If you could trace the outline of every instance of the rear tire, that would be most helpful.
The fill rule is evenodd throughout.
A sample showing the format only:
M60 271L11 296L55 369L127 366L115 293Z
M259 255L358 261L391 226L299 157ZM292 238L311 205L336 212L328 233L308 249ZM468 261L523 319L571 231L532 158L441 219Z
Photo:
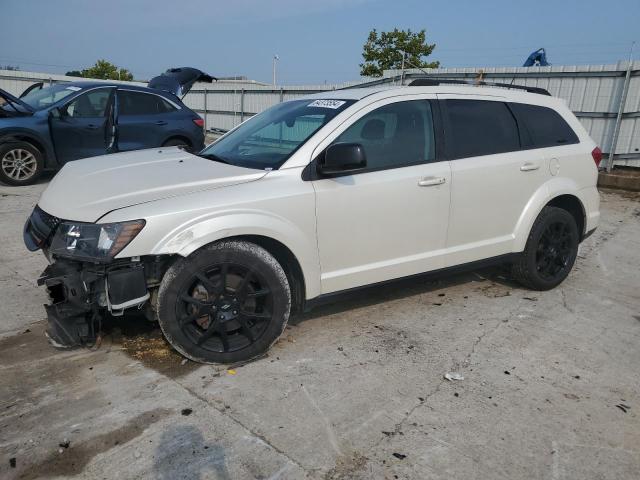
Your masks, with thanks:
M541 212L533 224L524 250L512 264L512 275L519 283L533 290L549 290L560 284L568 275L574 265L578 250L579 235L575 219L568 211L559 208L547 206Z
M41 175L44 168L44 159L42 153L34 146L30 143L23 141L16 141L0 145L0 182L14 186L20 186L29 185L35 183Z
M291 306L291 294L287 278L282 267L270 253L257 245L244 241L227 240L212 244L196 252L187 258L178 260L165 274L159 288L157 309L159 324L168 342L181 354L194 361L204 363L225 363L246 361L264 354L283 332L289 317Z

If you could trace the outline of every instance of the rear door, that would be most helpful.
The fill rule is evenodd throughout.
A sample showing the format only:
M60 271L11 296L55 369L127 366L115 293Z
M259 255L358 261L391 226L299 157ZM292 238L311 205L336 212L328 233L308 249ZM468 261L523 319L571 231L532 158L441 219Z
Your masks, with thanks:
M172 129L172 113L177 111L179 107L175 104L156 94L124 89L118 89L117 96L117 147L119 151L127 151L161 146L164 141L168 138Z
M549 176L548 160L541 150L525 149L524 142L517 120L507 103L494 97L459 95L438 95L444 118L446 151L451 164L452 179L451 198L451 211L447 244L446 267L492 257L511 252L517 223L527 204L535 192Z
M112 144L111 120L113 112L113 99L115 87L100 87L86 91L57 110L59 114L52 112L49 119L51 134L58 161L62 163L73 160L101 155L108 153Z

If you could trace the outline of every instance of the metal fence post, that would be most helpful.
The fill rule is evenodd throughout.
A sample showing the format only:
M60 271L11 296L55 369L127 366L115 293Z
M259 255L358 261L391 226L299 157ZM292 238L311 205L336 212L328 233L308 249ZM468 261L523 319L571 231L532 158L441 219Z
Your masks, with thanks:
M279 103L282 103L283 101L283 97L284 93L283 88L280 88Z
M614 162L615 151L616 151L625 105L631 78L631 73L633 62L633 45L632 45L627 68L622 92L618 109L610 150L609 156L606 169L607 172L611 172Z
M245 95L245 90L244 87L241 91L240 108L241 109L240 116L240 121L241 123L244 121L244 117L245 109L244 111Z
M204 92L204 127L205 133L207 130L207 106L207 89L205 89Z

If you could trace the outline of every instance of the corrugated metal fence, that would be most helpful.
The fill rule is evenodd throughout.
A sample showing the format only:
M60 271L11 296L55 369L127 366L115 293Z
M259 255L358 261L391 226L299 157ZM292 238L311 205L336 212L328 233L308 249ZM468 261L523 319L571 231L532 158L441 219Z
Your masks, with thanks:
M633 62L628 79L625 79L629 62L620 62L613 65L569 66L498 68L431 69L426 72L433 76L452 79L476 79L481 72L484 80L545 88L553 95L564 99L606 154L610 153L617 125L619 130L615 150L615 164L640 166L640 62ZM228 130L253 115L277 103L297 98L312 93L357 85L357 82L339 85L290 86L277 88L244 81L225 81L212 84L199 84L184 99L185 103L203 116L208 130ZM38 73L0 70L0 87L14 94L18 94L36 81L54 82L78 80L77 78ZM383 83L400 84L403 72L388 71L383 78L370 83ZM628 91L625 103L620 108L626 82ZM423 72L407 69L404 76ZM619 114L621 121L615 122Z

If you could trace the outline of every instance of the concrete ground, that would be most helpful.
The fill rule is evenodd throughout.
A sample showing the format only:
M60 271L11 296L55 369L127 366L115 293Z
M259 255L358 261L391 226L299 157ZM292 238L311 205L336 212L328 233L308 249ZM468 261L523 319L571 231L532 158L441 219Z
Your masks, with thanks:
M602 193L602 227L582 245L575 270L561 287L545 293L523 290L497 269L452 276L439 281L415 279L365 291L350 299L320 308L296 320L267 357L233 370L185 362L165 345L154 326L138 316L125 317L96 350L55 351L43 338L45 293L34 282L45 263L42 255L27 253L21 242L21 227L43 186L23 188L0 187L0 456L0 479L64 478L313 479L640 479L640 197L629 194ZM465 379L450 382L442 376L452 371Z

